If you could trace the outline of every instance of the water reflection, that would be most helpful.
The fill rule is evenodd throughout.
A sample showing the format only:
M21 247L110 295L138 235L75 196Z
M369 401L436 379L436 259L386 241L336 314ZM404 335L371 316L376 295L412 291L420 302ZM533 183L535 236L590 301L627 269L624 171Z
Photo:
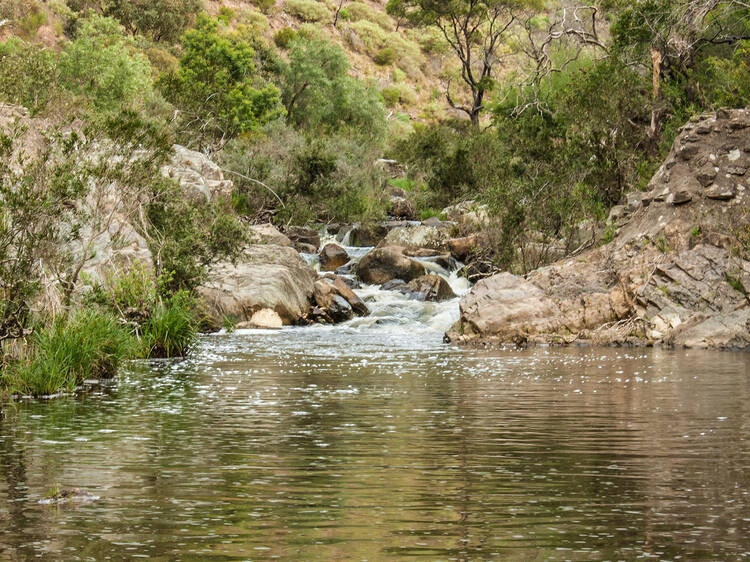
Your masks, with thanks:
M100 558L111 557L344 560L413 557L447 560L502 558L537 560L653 557L657 559L736 558L750 554L748 475L750 463L749 357L741 354L644 350L536 349L519 352L463 351L440 344L439 334L386 331L376 334L323 328L207 337L191 361L132 364L118 384L83 398L11 405L0 430L0 557ZM54 486L85 488L102 498L90 504L49 506L36 503Z

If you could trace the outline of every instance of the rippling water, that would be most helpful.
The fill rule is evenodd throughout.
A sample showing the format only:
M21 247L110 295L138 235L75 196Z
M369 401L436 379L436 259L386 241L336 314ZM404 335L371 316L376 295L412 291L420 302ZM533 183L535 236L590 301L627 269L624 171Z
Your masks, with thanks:
M750 355L685 351L594 349L536 349L503 352L467 351L443 345L438 330L354 326L286 330L271 333L249 332L204 337L191 360L130 364L117 383L81 397L9 405L0 426L0 558L91 559L145 557L156 559L217 559L376 560L404 557L434 560L663 559L737 559L750 556ZM46 505L38 503L55 487L85 489L99 500Z

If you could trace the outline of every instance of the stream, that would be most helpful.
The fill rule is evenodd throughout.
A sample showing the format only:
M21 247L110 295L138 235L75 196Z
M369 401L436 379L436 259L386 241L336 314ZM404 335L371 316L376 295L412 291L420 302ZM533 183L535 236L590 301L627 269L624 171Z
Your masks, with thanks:
M463 349L442 343L443 332L458 318L458 298L444 303L426 303L368 285L356 290L373 313L337 326L292 327L277 331L244 330L202 336L189 359L130 362L115 381L92 385L90 391L77 397L5 404L0 425L0 560L30 559L75 560L149 558L155 560L385 560L392 559L461 560L750 559L750 354L686 350L595 348ZM54 490L84 489L90 496L53 503L45 500ZM431 265L461 296L470 287L453 273ZM368 250L347 248L356 259Z

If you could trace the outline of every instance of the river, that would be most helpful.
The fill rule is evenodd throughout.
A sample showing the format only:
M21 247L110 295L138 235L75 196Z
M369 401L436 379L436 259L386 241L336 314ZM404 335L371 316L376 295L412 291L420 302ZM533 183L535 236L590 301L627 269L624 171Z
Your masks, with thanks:
M369 286L359 290L374 314L336 327L287 328L280 331L241 331L203 336L188 360L130 362L116 381L94 386L80 396L5 405L0 429L0 559L81 559L228 560L233 559L376 560L392 559L463 560L740 559L750 558L750 354L651 349L537 348L522 350L466 350L442 344L442 332L457 317L457 303L420 303ZM45 502L51 491L77 487L95 496L84 501ZM458 292L467 290L455 276L450 280Z

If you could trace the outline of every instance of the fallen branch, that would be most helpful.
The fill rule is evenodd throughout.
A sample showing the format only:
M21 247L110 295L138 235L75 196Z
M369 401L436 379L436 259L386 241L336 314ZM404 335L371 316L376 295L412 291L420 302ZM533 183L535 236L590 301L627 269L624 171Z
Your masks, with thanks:
M284 203L277 193L272 189L264 183L258 180L244 175L238 172L232 170L221 168L222 171L228 173L236 175L246 180L257 184L263 187L276 197L276 198L284 209L286 208Z

